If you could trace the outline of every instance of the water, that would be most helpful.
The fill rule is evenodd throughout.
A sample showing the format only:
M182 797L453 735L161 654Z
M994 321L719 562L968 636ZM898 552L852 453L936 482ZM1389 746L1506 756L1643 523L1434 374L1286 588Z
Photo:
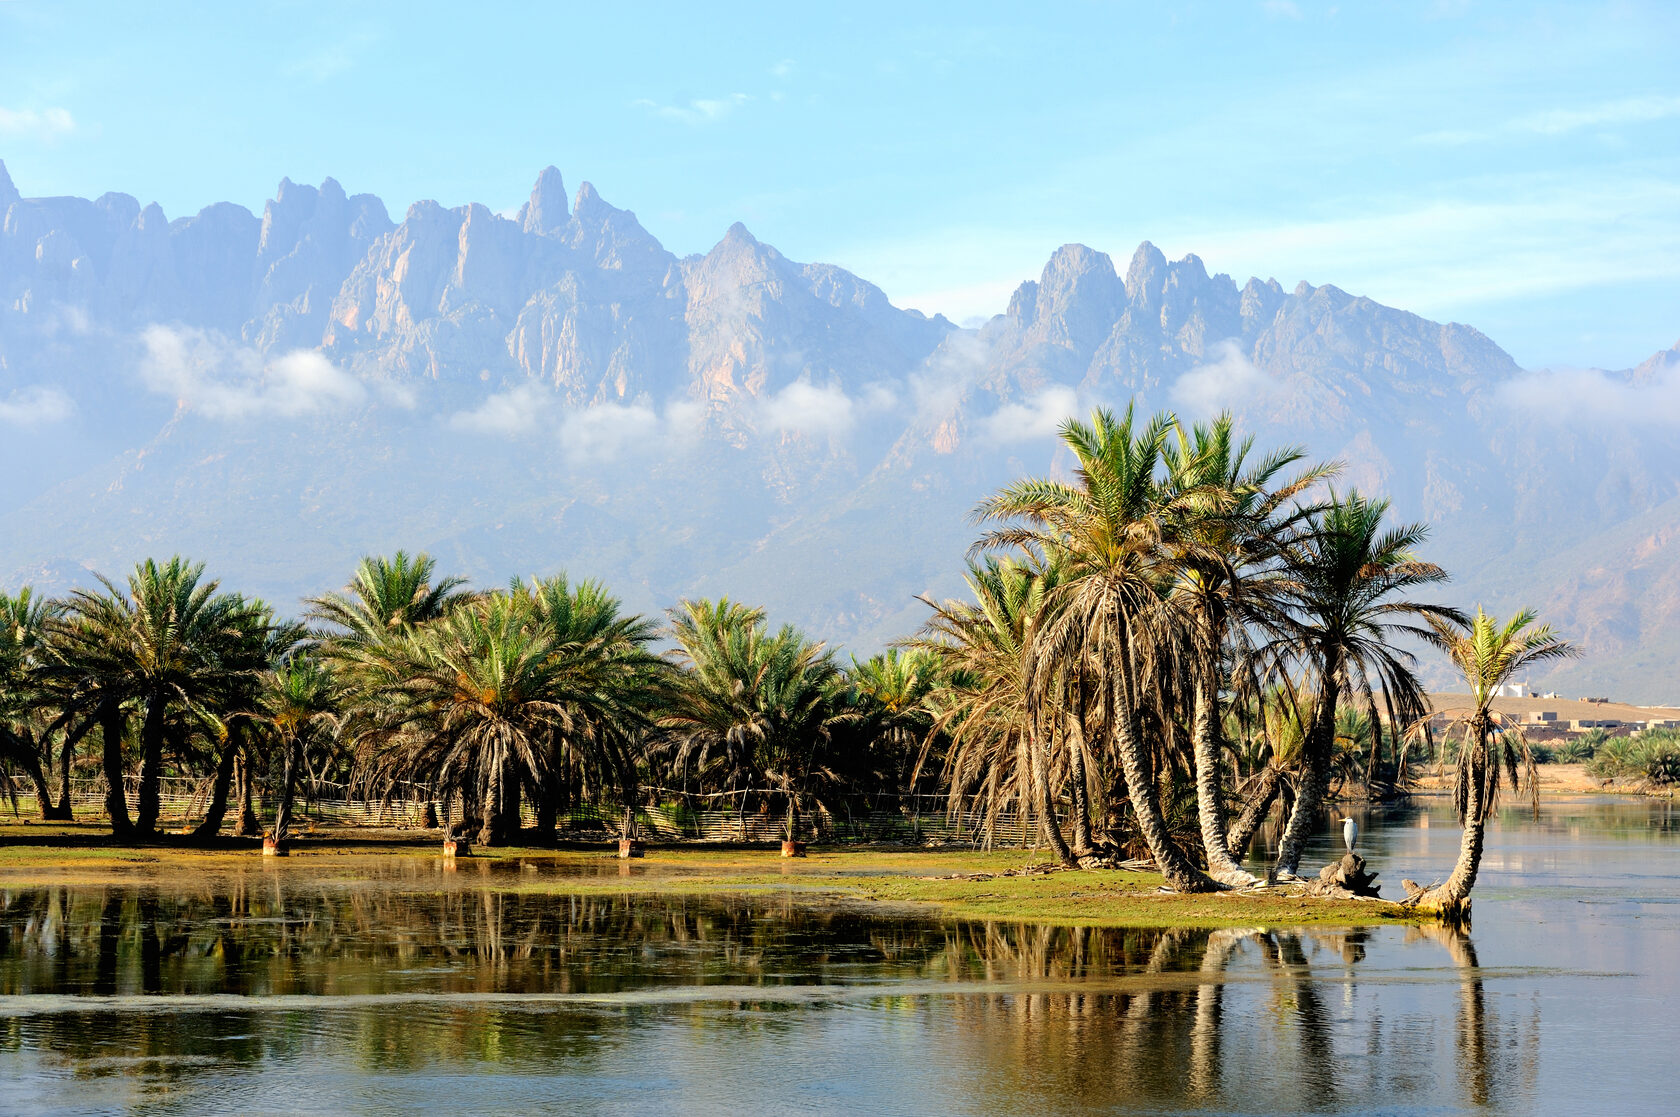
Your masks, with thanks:
M1548 802L1538 823L1509 810L1491 838L1470 935L1389 926L1367 930L1105 931L890 916L777 891L741 897L576 896L531 891L566 885L529 865L478 863L447 876L429 859L382 860L364 880L312 873L304 863L215 874L136 877L134 884L0 889L0 1110L7 1112L390 1112L977 1113L1190 1112L1549 1113L1673 1111L1670 1065L1680 1037L1678 832L1671 806L1633 799ZM1363 815L1363 846L1391 894L1404 874L1426 882L1446 873L1458 845L1449 812L1440 804ZM1308 863L1330 857L1330 833Z

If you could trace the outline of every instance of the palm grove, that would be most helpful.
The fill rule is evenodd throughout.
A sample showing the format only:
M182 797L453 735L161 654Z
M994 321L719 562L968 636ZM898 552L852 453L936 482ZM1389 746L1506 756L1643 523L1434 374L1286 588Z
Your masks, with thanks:
M773 630L762 611L727 599L682 601L662 624L627 613L602 585L557 577L475 592L422 555L365 558L344 590L313 599L300 622L220 586L186 560L145 561L126 578L45 601L25 589L0 601L0 760L13 791L32 786L45 819L71 818L73 773L103 777L109 825L122 838L156 834L165 776L197 780L197 836L258 830L257 801L268 804L272 838L289 838L300 781L338 780L373 798L420 794L485 844L553 840L558 818L585 803L633 825L637 808L652 801L725 799L780 820L788 837L825 833L846 805L939 790L987 844L1002 837L1006 820L1034 820L1038 838L1070 866L1144 856L1181 892L1253 885L1241 863L1263 820L1280 810L1277 874L1290 877L1335 794L1389 795L1435 747L1408 640L1446 651L1473 695L1457 751L1464 841L1458 869L1421 901L1451 911L1469 896L1502 773L1515 788L1526 746L1489 708L1493 690L1529 662L1571 652L1528 613L1503 623L1426 600L1447 575L1415 554L1425 530L1392 522L1386 502L1334 488L1335 466L1309 465L1295 448L1259 457L1226 416L1201 426L1100 410L1061 429L1072 476L1020 480L982 502L966 600L932 602L925 629L886 654L849 662L790 626Z

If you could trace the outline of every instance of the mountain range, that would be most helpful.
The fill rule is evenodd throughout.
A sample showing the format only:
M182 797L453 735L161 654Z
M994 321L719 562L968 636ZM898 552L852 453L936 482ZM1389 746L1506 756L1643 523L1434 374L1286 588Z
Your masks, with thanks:
M1099 404L1172 409L1189 419L1231 409L1264 449L1288 443L1345 466L1338 484L1387 494L1399 515L1431 525L1427 555L1451 569L1453 603L1537 607L1586 653L1532 683L1653 703L1680 698L1680 345L1630 370L1525 370L1475 328L1431 321L1334 288L1210 274L1196 255L1173 261L1145 242L1120 272L1109 256L1082 245L1061 246L995 317L973 329L892 305L881 289L835 265L795 263L735 224L707 254L679 257L586 182L571 196L551 166L517 214L420 201L395 221L378 197L283 181L261 216L227 202L175 220L129 196L23 198L0 163L0 500L12 529L0 542L0 581L60 591L149 555L182 552L207 562L214 576L293 611L302 596L342 584L359 554L408 547L484 584L558 569L606 580L636 609L666 608L681 596L730 594L861 654L915 630L927 611L915 596L958 594L975 501L1009 478L1063 468L1053 432L1061 419Z

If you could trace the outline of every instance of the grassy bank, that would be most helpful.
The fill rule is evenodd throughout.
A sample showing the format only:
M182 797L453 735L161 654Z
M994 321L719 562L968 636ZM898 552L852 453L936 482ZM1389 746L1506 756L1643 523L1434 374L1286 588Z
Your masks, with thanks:
M657 848L632 861L622 863L601 847L484 849L446 869L434 837L399 831L328 830L299 838L287 859L262 858L255 840L224 838L209 847L171 836L143 845L117 843L92 825L0 823L0 887L149 882L167 887L252 871L293 875L302 880L400 879L402 888L486 887L502 891L563 895L779 893L792 902L851 903L888 909L931 911L957 918L1104 927L1228 927L1318 925L1350 926L1416 920L1414 913L1384 902L1316 900L1283 893L1193 896L1160 893L1161 878L1154 873L1110 870L1049 871L1043 854L1028 852L844 847L815 849L808 857L784 861L775 850L728 848Z

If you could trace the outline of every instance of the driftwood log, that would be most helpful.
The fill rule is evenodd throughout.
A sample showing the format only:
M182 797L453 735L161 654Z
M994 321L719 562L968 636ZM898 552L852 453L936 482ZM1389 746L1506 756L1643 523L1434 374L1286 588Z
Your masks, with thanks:
M1317 880L1310 883L1305 891L1308 895L1339 899L1366 898L1379 898L1379 891L1376 882L1377 873L1367 871L1365 860L1356 853L1348 852L1338 861L1324 867Z

